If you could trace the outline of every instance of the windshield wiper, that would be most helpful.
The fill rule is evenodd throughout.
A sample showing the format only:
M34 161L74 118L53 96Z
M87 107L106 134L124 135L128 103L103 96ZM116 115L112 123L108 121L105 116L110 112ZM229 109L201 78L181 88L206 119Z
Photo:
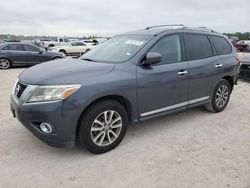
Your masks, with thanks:
M82 60L90 61L93 62L97 62L95 60L88 58L82 58Z

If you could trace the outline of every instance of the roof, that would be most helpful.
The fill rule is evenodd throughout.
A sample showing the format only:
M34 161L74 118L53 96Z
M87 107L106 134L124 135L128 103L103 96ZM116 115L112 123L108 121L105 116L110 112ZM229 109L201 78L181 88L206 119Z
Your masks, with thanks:
M138 35L155 36L165 32L173 31L177 31L179 32L184 31L188 31L197 33L201 33L208 34L206 33L216 34L220 34L212 30L205 27L188 27L181 24L177 24L173 25L164 25L154 26L148 27L144 29L132 31L120 34L117 35Z

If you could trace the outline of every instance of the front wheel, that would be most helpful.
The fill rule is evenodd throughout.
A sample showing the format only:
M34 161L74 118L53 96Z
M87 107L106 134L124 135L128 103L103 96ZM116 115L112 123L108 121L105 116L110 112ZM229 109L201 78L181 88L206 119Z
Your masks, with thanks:
M229 101L231 92L231 87L228 81L224 79L217 84L217 85L214 90L212 98L210 102L210 103L205 106L208 111L215 112L219 112L223 111L226 107Z
M123 106L119 102L111 100L106 100L95 104L88 109L79 123L79 139L81 146L83 146L89 151L96 154L104 153L109 151L115 148L121 142L124 137L126 133L128 121L127 113Z

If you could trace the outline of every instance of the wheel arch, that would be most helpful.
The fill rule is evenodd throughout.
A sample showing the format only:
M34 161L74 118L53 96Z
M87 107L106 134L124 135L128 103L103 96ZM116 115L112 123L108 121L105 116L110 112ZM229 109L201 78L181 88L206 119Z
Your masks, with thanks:
M223 79L227 80L229 82L231 89L232 92L234 85L234 80L232 76L224 76Z
M61 52L65 52L65 55L67 53L65 49L60 49L57 51Z
M76 130L76 138L78 138L79 127L80 127L79 123L80 121L83 117L86 111L93 105L101 101L106 100L113 100L119 102L125 109L127 113L129 122L132 122L132 106L130 102L126 97L119 95L105 95L107 96L103 96L96 99L89 104L87 106L82 112L78 120Z
M11 64L13 64L13 63L10 58L9 58L5 56L0 56L0 59L8 59L6 60L10 61Z
M5 59L9 61L10 63L10 67L9 67L10 69L13 65L13 63L11 59L5 56L0 56L0 59Z

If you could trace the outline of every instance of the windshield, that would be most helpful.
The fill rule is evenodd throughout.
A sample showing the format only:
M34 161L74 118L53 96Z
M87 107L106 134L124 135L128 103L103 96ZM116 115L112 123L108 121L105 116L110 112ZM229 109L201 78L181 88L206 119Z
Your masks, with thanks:
M128 60L136 54L152 37L153 36L118 36L112 38L92 49L87 53L80 57L80 59L86 59L94 61L112 62L113 63L123 62Z

